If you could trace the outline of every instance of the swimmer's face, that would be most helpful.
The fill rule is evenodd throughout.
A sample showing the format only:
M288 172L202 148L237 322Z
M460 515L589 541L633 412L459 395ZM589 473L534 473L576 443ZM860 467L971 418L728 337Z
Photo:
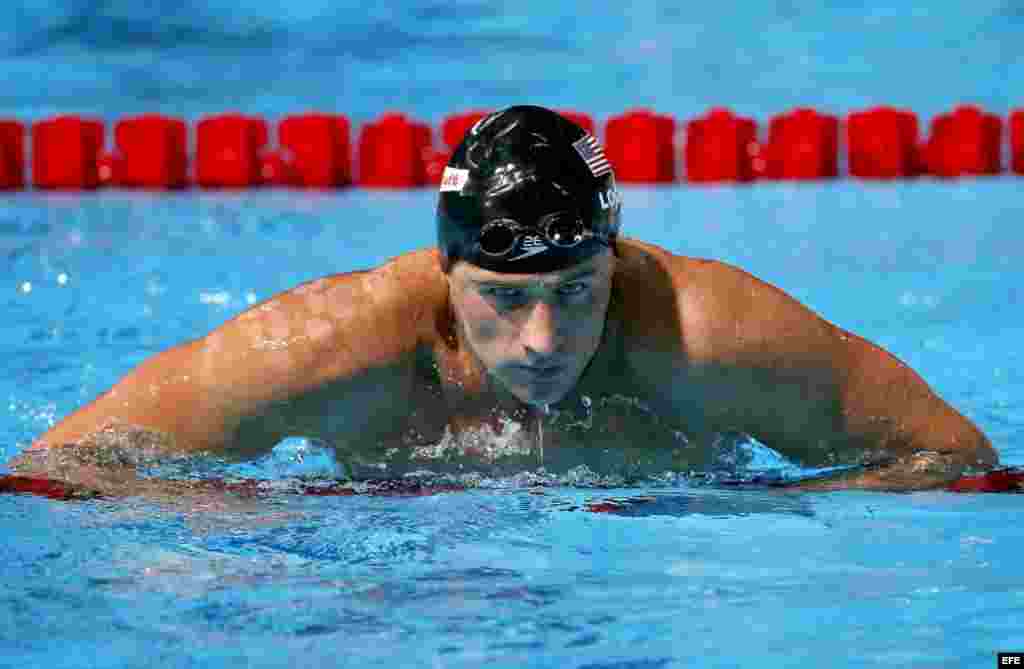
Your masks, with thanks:
M538 274L510 274L493 272L462 261L455 264L449 275L452 304L468 346L486 368L489 374L523 402L535 405L556 403L572 389L599 346L610 297L615 256L607 249L581 263L557 272Z

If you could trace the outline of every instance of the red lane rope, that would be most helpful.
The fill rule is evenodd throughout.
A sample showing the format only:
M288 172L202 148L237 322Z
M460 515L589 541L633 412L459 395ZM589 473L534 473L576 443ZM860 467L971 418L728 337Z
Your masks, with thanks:
M990 471L983 474L971 476L964 476L948 485L946 489L953 492L1001 493L1006 492L1024 492L1024 469L1010 467Z
M376 496L423 496L466 490L460 485L424 485L416 482L386 481L370 485L365 492L357 491L348 483L332 483L300 486L296 489L279 490L267 486L266 482L254 480L230 481L216 479L192 482L197 489L217 490L249 497L278 494L297 494L309 496L350 496L361 494ZM78 500L102 497L101 493L75 484L53 479L4 474L0 479L0 494L27 494L60 500ZM959 493L1024 493L1024 468L1009 467L990 471L982 474L961 477L946 486L943 490ZM621 507L619 500L602 500L586 504L586 510L594 512L613 512ZM643 502L654 498L638 497L629 499L630 504Z
M245 497L254 497L278 494L297 494L309 496L351 496L359 494L374 496L423 496L465 490L463 486L449 485L426 485L413 481L384 481L368 484L365 491L357 491L348 483L339 482L333 483L304 484L296 488L278 489L268 485L266 481L249 479L232 481L219 479L182 482L198 491L221 491ZM80 485L54 479L16 475L1 475L0 480L0 494L28 494L60 500L73 500L106 497L102 493Z
M58 480L12 475L0 476L0 493L17 494L30 494L54 499L65 500L88 498L98 495L80 487Z
M191 127L185 120L152 113L114 121L111 133L101 119L70 115L55 116L28 123L0 118L0 189L24 189L29 180L36 189L89 190L105 186L162 190L185 188L253 188L267 185L325 189L357 185L370 188L413 188L439 183L449 155L468 129L488 111L476 110L446 116L438 129L403 113L389 112L361 125L355 134L348 118L340 114L309 113L286 116L275 125L262 118L237 113L201 117ZM932 119L926 128L913 111L884 106L850 112L843 117L802 107L770 117L760 133L757 121L719 106L699 118L681 119L647 109L631 109L603 123L603 147L620 183L693 183L831 179L841 176L840 159L845 159L848 176L863 179L903 179L926 175L944 178L1001 174L1006 170L1024 176L1024 109L1014 109L1005 118L973 105L961 105ZM589 114L572 110L558 110L596 136L597 125Z

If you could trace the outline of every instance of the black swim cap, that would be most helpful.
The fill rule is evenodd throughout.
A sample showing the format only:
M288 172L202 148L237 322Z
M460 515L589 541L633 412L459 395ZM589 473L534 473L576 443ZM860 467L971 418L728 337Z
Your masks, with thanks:
M606 247L613 247L620 223L621 198L616 188L612 169L596 139L575 124L549 109L533 106L516 106L488 115L473 126L455 150L443 174L437 211L437 230L443 270L447 273L459 258L491 271L514 273L533 273L557 271L582 261Z

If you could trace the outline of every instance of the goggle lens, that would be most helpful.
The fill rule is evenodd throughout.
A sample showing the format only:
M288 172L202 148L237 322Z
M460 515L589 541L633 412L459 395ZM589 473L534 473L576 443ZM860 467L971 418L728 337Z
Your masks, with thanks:
M512 222L494 221L484 227L479 238L480 249L488 255L498 256L506 254L514 247L520 235L519 226Z
M510 219L499 219L489 222L482 228L478 241L481 251L488 255L498 257L506 255L512 251L526 230L537 230L546 238L547 242L556 247L565 249L575 247L585 240L587 235L582 221L576 216L566 212L559 212L545 216L540 220L535 228L527 228Z
M549 241L554 245L561 248L571 248L581 243L584 239L584 229L582 223L577 217L562 213L549 215L541 224Z

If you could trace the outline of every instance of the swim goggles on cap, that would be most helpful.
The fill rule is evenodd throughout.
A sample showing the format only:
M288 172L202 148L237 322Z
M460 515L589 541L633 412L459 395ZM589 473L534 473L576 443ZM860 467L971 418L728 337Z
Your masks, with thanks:
M523 237L529 233L533 233L539 242L538 232L554 247L564 249L574 248L586 240L599 236L586 227L579 216L565 212L557 212L542 217L535 226L525 226L512 219L503 218L492 220L483 226L478 238L479 247L484 254L493 257L503 257L512 252Z

